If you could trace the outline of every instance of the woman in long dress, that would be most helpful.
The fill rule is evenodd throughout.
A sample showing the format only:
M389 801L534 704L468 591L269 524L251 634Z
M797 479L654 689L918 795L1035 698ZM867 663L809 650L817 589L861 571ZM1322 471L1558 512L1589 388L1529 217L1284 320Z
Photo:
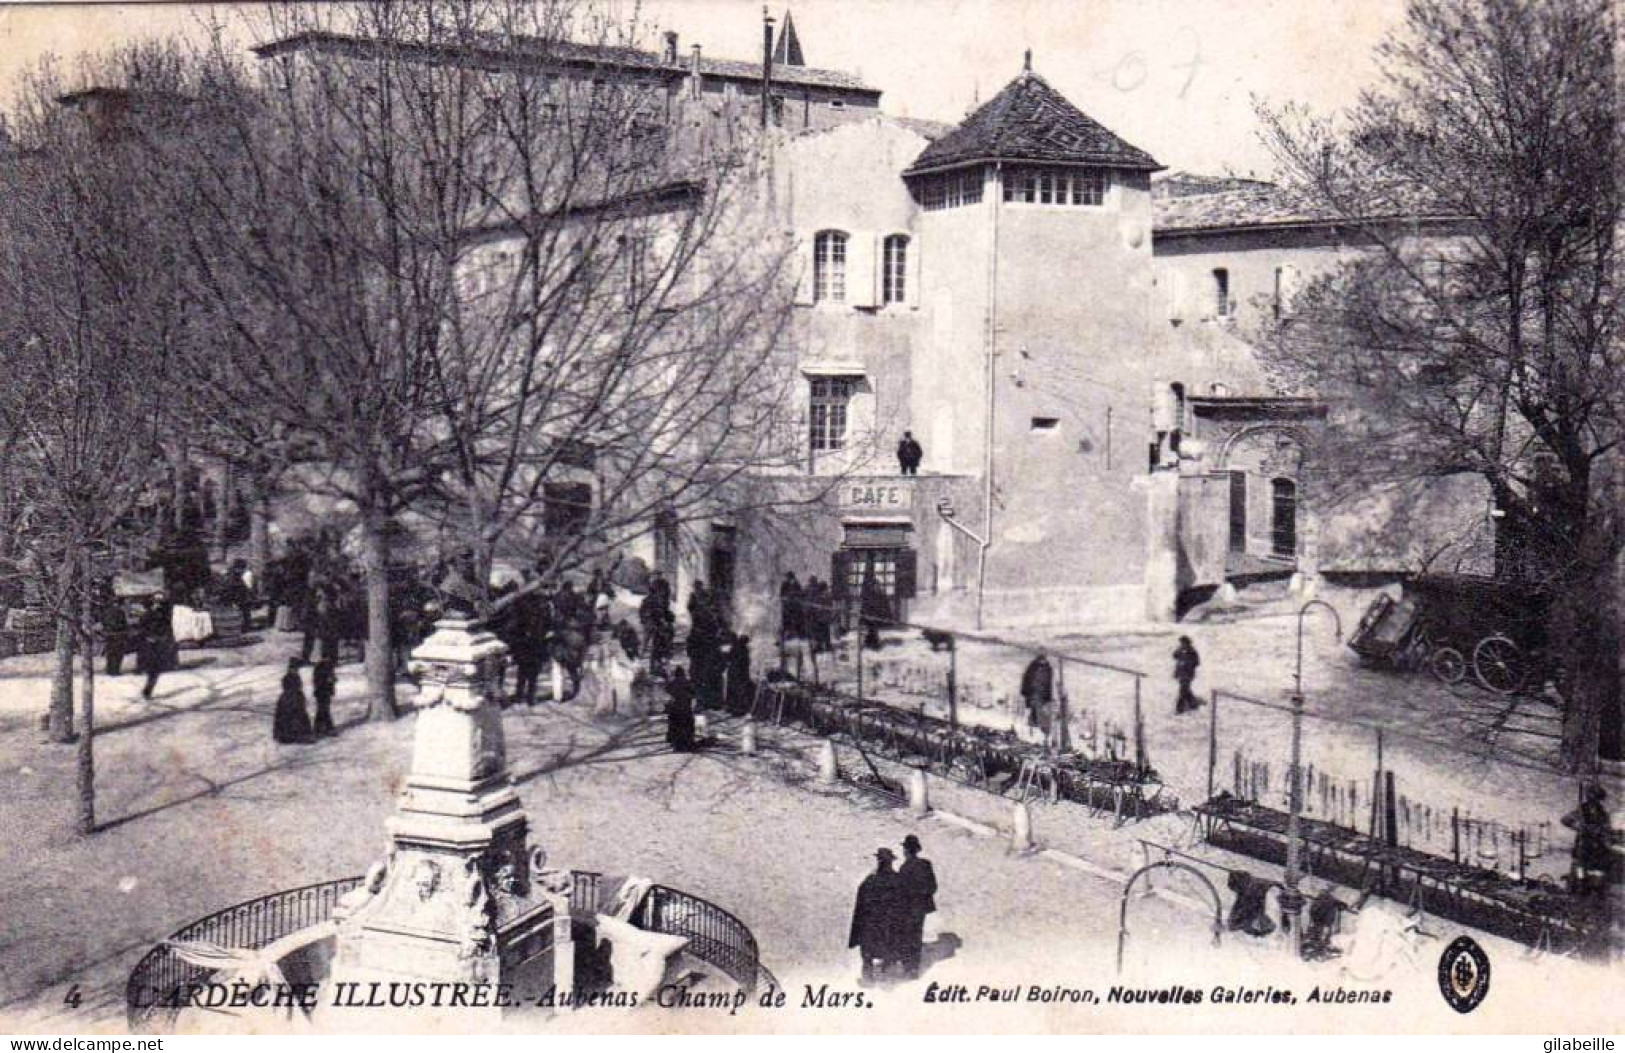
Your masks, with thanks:
M287 669L281 683L281 691L276 704L273 726L273 738L280 743L309 743L314 739L313 731L306 704L300 668L305 663L298 657L289 658Z

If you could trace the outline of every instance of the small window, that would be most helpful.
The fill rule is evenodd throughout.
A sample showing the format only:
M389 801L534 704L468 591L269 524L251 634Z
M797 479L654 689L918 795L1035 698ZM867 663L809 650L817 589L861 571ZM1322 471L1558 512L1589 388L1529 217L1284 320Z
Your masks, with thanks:
M813 299L815 303L824 302L841 303L845 301L846 284L847 234L839 231L821 231L815 236L814 255L814 280Z
M1284 264L1277 267L1275 271L1275 314L1277 318L1289 318L1293 316L1295 303L1299 282L1297 266Z
M812 377L810 384L809 445L813 453L837 451L844 449L848 420L848 411L852 388L852 379L844 377Z
M910 239L905 235L890 235L885 238L883 244L882 301L885 304L904 303L906 296L907 257Z
M1036 416L1031 418L1031 430L1034 432L1053 432L1059 429L1059 419L1054 417L1046 417Z
M1229 318L1233 311L1233 303L1231 297L1230 276L1227 268L1215 268L1212 272L1213 288L1215 299L1215 317L1222 318Z

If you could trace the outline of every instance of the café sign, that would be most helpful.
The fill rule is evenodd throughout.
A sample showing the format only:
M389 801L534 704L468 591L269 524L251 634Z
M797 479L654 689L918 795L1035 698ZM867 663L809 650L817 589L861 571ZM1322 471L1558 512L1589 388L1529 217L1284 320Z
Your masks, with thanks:
M855 481L841 485L840 491L840 506L843 511L877 513L906 513L912 510L913 489L911 485L890 481Z

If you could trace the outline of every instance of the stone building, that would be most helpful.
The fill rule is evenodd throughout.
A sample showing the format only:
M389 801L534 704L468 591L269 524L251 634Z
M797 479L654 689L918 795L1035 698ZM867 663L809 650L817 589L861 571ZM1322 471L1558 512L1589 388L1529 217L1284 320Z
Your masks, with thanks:
M848 73L812 67L788 14L775 38L767 24L759 62L713 59L667 35L661 52L548 43L533 55L453 47L430 58L500 68L544 67L559 77L640 84L666 121L707 113L759 113L763 232L791 234L800 276L783 367L793 382L793 467L756 480L770 500L651 526L628 550L677 580L680 602L694 581L706 580L727 600L739 629L771 639L778 623L777 586L786 572L827 579L849 605L871 575L900 619L948 626L1112 623L1176 617L1183 598L1229 580L1331 569L1400 572L1437 547L1435 533L1485 517L1480 495L1456 492L1425 498L1449 515L1409 516L1401 533L1369 530L1395 510L1378 504L1321 518L1301 476L1305 440L1325 408L1275 391L1245 337L1257 320L1289 314L1297 288L1362 248L1363 230L1324 221L1266 182L1176 174L1060 94L1034 69L1031 54L1005 88L954 126L884 113L879 92ZM366 42L310 34L261 47L263 57L316 50L351 55ZM1370 222L1403 225L1420 240L1449 237L1448 220L1397 215ZM918 474L904 474L894 451L906 433L924 448ZM594 501L577 480L565 504Z

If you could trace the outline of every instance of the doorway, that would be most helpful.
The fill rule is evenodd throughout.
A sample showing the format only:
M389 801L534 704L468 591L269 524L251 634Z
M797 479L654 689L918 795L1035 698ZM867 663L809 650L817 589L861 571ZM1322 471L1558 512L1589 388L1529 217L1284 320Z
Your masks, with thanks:
M1245 471L1232 470L1228 473L1229 479L1229 513L1228 548L1231 553L1244 553L1246 549L1247 515L1247 475Z
M1297 545L1296 518L1296 486L1293 480L1278 478L1271 481L1272 507L1272 554L1279 558L1295 558Z

